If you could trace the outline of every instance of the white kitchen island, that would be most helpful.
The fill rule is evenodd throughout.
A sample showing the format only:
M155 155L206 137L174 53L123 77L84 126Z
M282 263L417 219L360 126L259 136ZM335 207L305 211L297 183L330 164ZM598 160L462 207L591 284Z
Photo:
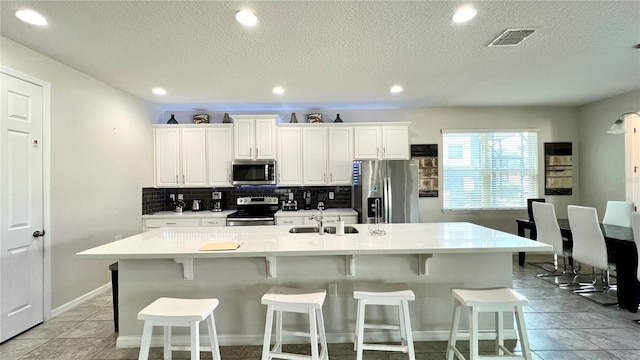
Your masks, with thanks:
M468 223L422 223L418 224L385 224L379 226L387 235L371 235L366 224L353 225L360 233L341 236L310 233L289 233L290 226L161 228L81 252L78 256L119 260L119 347L139 346L143 323L136 319L137 312L157 298L163 296L192 298L213 297L220 299L220 305L215 313L220 343L224 345L261 344L263 335L266 307L260 304L260 299L270 286L277 285L310 288L327 288L328 284L337 284L337 296L327 296L324 307L326 329L329 342L351 342L354 329L356 304L352 297L352 282L376 280L392 282L407 282L416 293L416 301L409 303L415 340L446 340L448 332L452 306L451 287L512 287L512 254L516 252L551 252L551 246L499 231ZM202 246L214 242L241 242L239 249L226 251L198 251ZM302 327L306 325L304 318L285 318L285 324ZM396 316L385 309L368 313L368 318ZM155 333L156 344L160 344L162 333ZM388 340L385 334L378 340ZM486 325L494 320L486 318Z

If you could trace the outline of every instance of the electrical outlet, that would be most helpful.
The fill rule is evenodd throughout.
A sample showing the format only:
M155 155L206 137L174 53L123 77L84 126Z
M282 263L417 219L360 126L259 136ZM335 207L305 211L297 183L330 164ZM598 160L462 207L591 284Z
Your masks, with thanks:
M114 241L122 240L123 236L122 238L122 235L117 235L114 237Z
M288 198L289 200L293 200L294 198L294 194L292 193L288 193Z
M183 194L178 194L177 197L178 195L178 200L183 200L184 198L183 199Z
M175 201L175 194L170 194L169 197L171 201Z
M332 200L334 199L334 192L329 192L329 199Z
M335 283L331 283L329 284L328 285L328 292L330 297L337 297L337 284Z

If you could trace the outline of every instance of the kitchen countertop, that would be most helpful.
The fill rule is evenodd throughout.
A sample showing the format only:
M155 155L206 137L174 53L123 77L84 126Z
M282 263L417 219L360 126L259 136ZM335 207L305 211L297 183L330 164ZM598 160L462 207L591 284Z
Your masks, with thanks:
M300 209L296 211L288 211L278 210L275 214L276 217L306 217L310 216L319 212L319 210L304 210ZM329 216L333 216L342 215L342 216L349 215L358 215L357 211L351 208L333 208L324 210L325 215Z
M220 218L224 218L238 210L226 210L218 212L214 212L210 210L194 211L187 210L180 213L172 211L166 211L156 212L152 214L148 214L142 215L142 219L167 218Z
M197 258L236 257L350 255L402 254L528 252L551 252L552 246L470 223L446 223L381 224L380 228L386 231L386 235L371 235L366 224L348 225L357 228L360 233L341 236L328 234L304 233L293 234L288 232L291 226L280 225L270 226L210 228L200 227L186 227L160 228L80 252L78 255L85 257L119 259ZM243 243L237 250L225 251L198 251L203 245L214 242L231 242L232 240Z

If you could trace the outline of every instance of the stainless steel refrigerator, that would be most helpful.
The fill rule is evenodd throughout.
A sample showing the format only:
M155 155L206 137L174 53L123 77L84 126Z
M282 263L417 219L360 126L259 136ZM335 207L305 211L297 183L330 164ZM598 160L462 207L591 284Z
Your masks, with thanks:
M417 160L375 160L365 161L354 161L353 207L358 211L360 223L375 223L376 215L381 223L419 223L418 190L419 179Z

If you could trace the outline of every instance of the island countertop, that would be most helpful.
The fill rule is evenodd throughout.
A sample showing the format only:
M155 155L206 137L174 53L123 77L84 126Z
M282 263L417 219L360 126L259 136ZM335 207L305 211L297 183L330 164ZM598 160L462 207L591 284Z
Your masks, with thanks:
M470 223L456 222L450 223L381 224L380 229L385 231L387 235L371 235L369 229L375 225L358 224L353 225L360 233L341 236L330 234L320 235L316 233L289 233L290 226L218 227L219 228L188 227L160 228L87 250L76 254L84 257L124 259L196 258L286 256L357 255L396 254L479 253L536 252L551 252L552 246ZM203 245L217 242L241 242L240 246L237 250L217 251L199 251Z

